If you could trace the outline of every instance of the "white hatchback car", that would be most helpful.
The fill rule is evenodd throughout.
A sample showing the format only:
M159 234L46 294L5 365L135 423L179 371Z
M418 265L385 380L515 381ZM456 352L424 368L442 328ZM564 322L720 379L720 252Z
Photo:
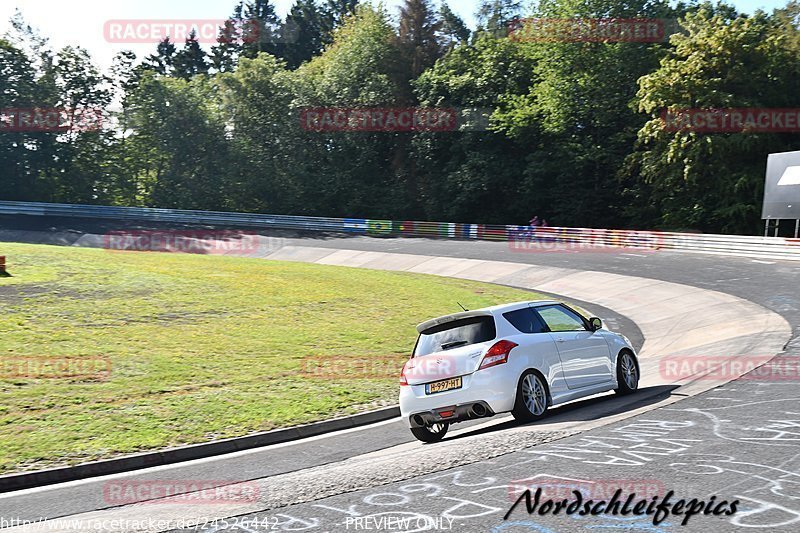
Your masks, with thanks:
M599 318L586 318L566 305L556 301L535 301L515 303L449 315L422 323L416 328L420 334L411 359L404 365L400 380L400 414L408 423L415 437L424 442L434 442L443 438L451 423L511 412L516 419L527 422L542 418L549 407L587 396L612 390L624 395L638 389L640 370L635 349L625 336L605 330Z

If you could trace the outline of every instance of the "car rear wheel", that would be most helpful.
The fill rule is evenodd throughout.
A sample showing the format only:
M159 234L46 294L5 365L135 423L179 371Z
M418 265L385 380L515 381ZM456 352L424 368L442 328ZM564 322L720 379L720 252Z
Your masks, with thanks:
M522 422L529 422L538 420L544 417L548 408L548 397L547 390L541 377L535 371L527 370L520 379L517 389L517 395L515 405L512 411L514 418Z
M411 428L412 434L419 440L426 443L431 443L440 441L446 434L449 428L449 423L440 423L438 424L433 424L432 426L418 427Z
M617 363L617 376L618 388L614 391L618 394L623 395L634 393L638 388L639 380L639 372L633 355L629 352L625 351L619 355Z

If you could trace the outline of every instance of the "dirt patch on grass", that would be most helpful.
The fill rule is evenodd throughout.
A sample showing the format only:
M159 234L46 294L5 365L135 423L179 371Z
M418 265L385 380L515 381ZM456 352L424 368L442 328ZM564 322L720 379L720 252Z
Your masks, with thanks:
M0 285L0 300L1 300L8 304L22 303L27 298L51 293L51 289L43 286L31 285Z

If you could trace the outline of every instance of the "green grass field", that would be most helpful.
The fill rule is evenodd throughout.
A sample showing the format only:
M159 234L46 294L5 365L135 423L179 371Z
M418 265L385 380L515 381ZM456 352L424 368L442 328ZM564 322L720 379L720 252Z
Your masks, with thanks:
M8 256L10 278L0 278L0 364L0 435L0 474L77 463L134 452L236 436L322 419L396 402L399 370L413 347L417 322L459 310L457 301L471 308L537 297L531 293L492 285L428 276L239 258L159 253L114 253L106 250L0 243L0 255ZM37 364L67 357L111 360L111 372L106 376L20 375L18 361L28 357ZM388 361L391 375L363 378L356 369L346 378L334 380L307 375L308 361L326 357Z

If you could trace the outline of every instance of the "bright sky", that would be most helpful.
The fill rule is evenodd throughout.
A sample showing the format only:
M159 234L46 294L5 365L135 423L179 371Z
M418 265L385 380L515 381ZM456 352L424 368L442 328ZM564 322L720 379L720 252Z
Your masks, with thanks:
M108 67L114 54L124 49L132 49L140 58L155 51L155 44L121 44L109 43L105 37L104 26L107 21L134 19L175 19L179 20L224 19L230 15L237 0L139 0L131 1L109 0L1 0L0 5L0 36L9 29L8 20L19 7L27 22L41 31L42 35L51 39L51 43L56 49L69 44L82 46L90 51L96 63L103 67ZM752 12L758 8L771 9L785 5L788 0L729 0L744 12ZM470 26L474 26L474 13L479 0L448 0L452 9L461 15ZM288 11L294 0L275 0L279 12L282 16ZM385 0L391 12L395 13L402 0Z

